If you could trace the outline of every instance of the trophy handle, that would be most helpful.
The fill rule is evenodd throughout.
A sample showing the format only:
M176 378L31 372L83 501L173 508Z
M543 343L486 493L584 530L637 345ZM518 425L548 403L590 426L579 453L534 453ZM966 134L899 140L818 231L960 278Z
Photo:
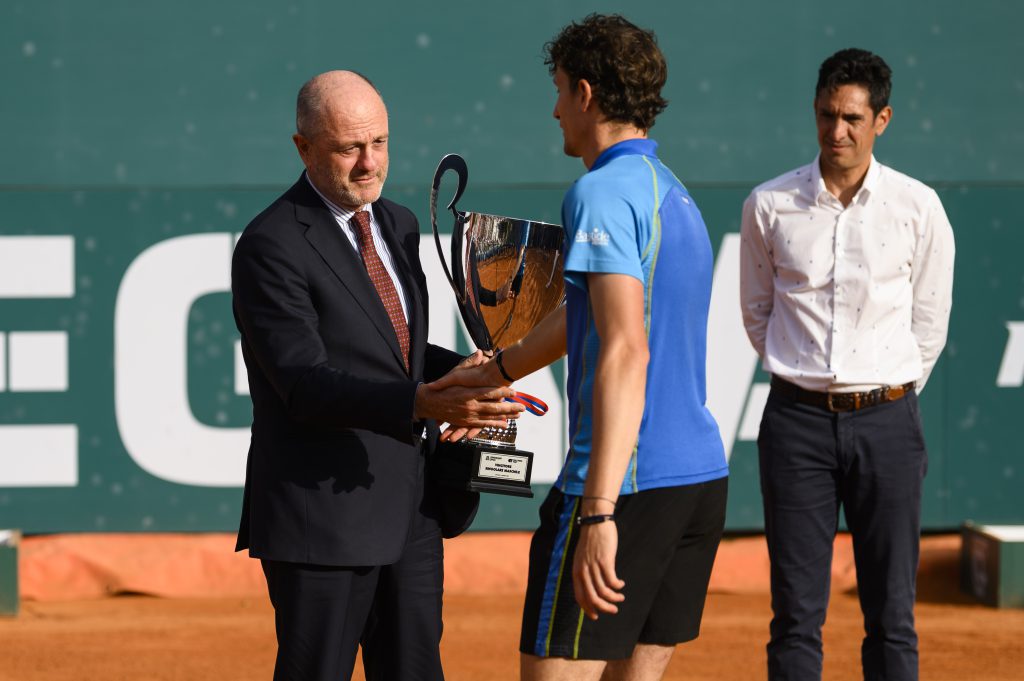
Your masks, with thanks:
M442 158L435 172L430 197L430 214L436 248L444 271L460 303L465 303L466 299L465 275L462 261L463 227L466 215L455 208L465 189L468 181L468 167L464 159L456 154L448 154ZM453 214L455 218L451 244L452 262L450 270L444 255L436 220L437 195L441 179L448 170L454 170L458 178L457 191L447 207Z

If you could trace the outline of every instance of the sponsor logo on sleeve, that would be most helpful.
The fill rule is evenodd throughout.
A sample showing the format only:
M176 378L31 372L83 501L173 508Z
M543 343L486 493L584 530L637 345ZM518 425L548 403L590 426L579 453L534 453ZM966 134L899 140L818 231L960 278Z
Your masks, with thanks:
M607 246L610 238L607 232L596 227L589 231L582 230L577 233L575 239L575 243L588 243L594 246Z

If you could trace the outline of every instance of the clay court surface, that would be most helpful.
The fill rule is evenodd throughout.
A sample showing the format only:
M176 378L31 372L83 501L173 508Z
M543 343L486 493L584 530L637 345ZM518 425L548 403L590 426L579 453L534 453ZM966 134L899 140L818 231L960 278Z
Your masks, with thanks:
M162 538L163 551L134 544L128 551L142 562L115 575L110 564L124 562L108 543L102 556L89 553L77 538L64 547L27 542L22 551L23 594L30 591L17 618L0 618L0 679L26 681L81 679L145 681L271 679L275 646L271 610L250 563L235 556L222 565L201 556L188 560L185 573L194 583L168 587L169 571L160 572L152 562L158 553L175 557L181 572L183 551L195 538ZM448 679L517 679L517 652L521 583L516 571L523 565L526 536L515 533L495 536L470 535L446 546L449 575L446 587L445 630L442 652ZM1024 611L982 607L958 590L958 537L935 537L924 540L917 612L921 654L921 679L927 681L1024 680ZM665 678L695 680L743 680L764 678L764 643L771 606L765 584L763 539L749 538L725 542L709 596L700 640L678 648ZM841 538L837 545L832 603L825 631L825 680L859 680L860 616L848 566L848 549ZM70 574L89 574L91 581L117 596L68 599ZM202 585L219 588L222 597L195 597ZM206 538L212 546L227 545L227 537ZM164 594L160 596L130 594L131 590ZM81 591L89 580L79 578L76 588ZM63 568L58 556L71 554Z

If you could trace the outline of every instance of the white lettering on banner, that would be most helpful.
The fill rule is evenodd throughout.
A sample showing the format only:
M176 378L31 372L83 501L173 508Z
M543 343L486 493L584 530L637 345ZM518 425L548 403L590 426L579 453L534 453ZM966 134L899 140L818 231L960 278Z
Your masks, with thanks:
M70 235L1 235L0 240L0 298L72 298L75 294L75 246L74 237Z
M34 425L0 425L0 487L75 487L78 483L78 426L69 424L54 424Z
M18 424L0 426L0 487L75 487L78 482L78 427L72 424ZM75 293L75 238L70 235L1 235L0 240L0 299L74 298ZM21 393L63 393L69 390L68 352L69 338L67 331L10 331L0 333L0 392Z
M1019 387L1024 386L1024 322L1007 322L1006 324L1009 334L1006 346L996 381L996 387Z
M230 260L235 238L228 232L176 237L156 244L142 252L130 265L121 282L115 305L115 413L124 448L140 467L156 476L176 483L200 486L238 486L243 484L249 437L248 428L219 428L200 423L193 415L187 395L187 329L189 312L194 302L202 296L230 290Z
M237 395L249 395L250 393L247 377L247 372L244 361L240 338L234 342L234 365L235 369L234 384L234 390Z
M68 382L68 334L63 331L25 332L13 332L9 334L9 383L11 392L67 392L69 387Z
M770 385L766 383L756 383L751 388L743 418L736 439L748 441L756 441L759 433L760 424L765 406L770 392ZM726 451L728 456L731 447L727 447Z
M757 366L758 357L746 335L740 308L739 277L740 234L728 233L723 238L716 260L708 325L707 360L707 405L718 423L727 458L731 455L748 397L748 391ZM750 398L748 411L763 408L763 402ZM754 416L753 412L742 420L749 423Z

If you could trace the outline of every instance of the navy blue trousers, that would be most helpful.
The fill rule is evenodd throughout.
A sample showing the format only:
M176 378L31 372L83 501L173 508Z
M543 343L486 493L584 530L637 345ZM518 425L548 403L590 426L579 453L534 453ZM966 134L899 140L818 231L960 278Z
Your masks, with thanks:
M393 565L357 567L332 567L262 560L274 610L278 647L274 681L342 681L352 676L357 650L361 644L365 676L368 681L443 681L439 647L442 631L443 546L441 532L435 521L418 516L401 559Z
M913 611L919 555L921 488L928 463L915 393L893 402L855 411L837 413L795 402L772 390L764 411L758 441L765 524L770 557L773 616L768 647L768 677L771 681L820 680L823 660L821 632L828 605L833 544L841 505L853 540L860 603L866 632L861 649L864 678L869 681L909 681L918 679L918 653Z

